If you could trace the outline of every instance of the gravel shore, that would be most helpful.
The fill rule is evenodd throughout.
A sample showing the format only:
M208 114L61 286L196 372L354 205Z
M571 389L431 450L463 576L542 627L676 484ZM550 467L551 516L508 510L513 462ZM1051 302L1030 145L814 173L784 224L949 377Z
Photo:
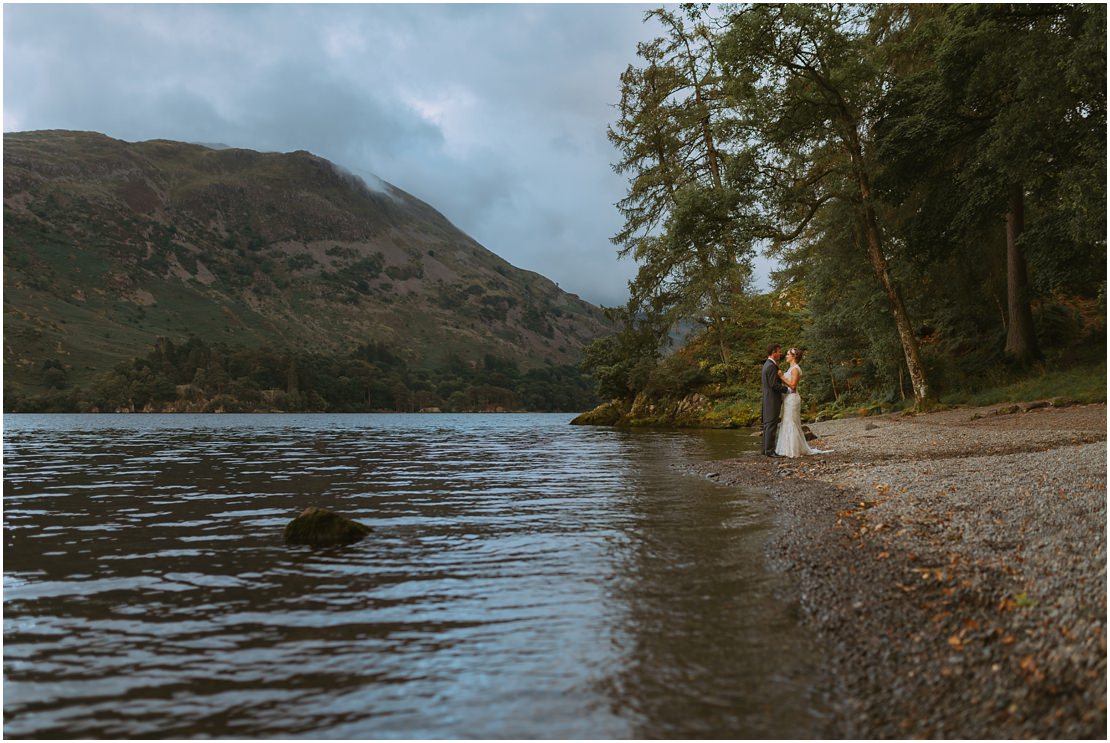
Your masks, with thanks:
M812 424L817 446L833 453L796 459L770 459L754 454L698 466L698 472L721 483L769 493L778 508L779 528L769 547L772 563L796 576L803 621L812 626L826 649L825 672L833 710L831 729L814 735L873 738L1105 738L1107 688L1106 405L1059 407L1044 404L955 409L918 416L892 415Z

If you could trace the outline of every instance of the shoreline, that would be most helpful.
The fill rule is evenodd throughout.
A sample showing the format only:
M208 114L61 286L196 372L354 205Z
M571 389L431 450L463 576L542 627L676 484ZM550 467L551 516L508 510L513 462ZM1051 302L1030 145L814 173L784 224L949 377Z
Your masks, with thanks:
M768 494L776 507L776 534L767 545L769 563L794 578L801 619L825 650L823 674L832 709L831 730L816 735L870 738L1104 738L1106 734L1106 405L1001 405L915 415L893 414L810 424L820 447L832 453L795 459L768 459L755 453L696 466L693 471L718 483Z

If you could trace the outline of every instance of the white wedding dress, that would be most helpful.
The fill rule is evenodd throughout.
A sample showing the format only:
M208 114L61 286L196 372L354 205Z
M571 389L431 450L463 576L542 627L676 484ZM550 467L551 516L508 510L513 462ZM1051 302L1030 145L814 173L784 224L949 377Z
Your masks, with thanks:
M790 392L785 395L782 418L778 433L775 451L779 455L792 458L802 456L829 453L829 451L811 448L806 440L800 419L801 401L800 395L796 392ZM790 367L785 375L789 379L795 381L801 377L801 369L795 364Z

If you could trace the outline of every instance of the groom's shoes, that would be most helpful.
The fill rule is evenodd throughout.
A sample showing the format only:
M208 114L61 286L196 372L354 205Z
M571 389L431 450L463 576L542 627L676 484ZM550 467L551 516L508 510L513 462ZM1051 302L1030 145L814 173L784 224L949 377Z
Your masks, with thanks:
M782 458L782 455L780 455L775 452L767 452L766 451L765 456L775 458Z

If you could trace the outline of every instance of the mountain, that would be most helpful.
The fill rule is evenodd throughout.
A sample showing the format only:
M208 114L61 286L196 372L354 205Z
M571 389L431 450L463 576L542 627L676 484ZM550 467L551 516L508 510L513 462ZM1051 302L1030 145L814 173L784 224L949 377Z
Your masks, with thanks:
M431 206L385 182L371 186L328 161L307 152L271 153L159 140L129 143L91 132L41 131L4 134L4 390L27 391L44 388L44 367L63 369L69 384L82 385L125 361L145 356L161 337L178 342L193 336L211 344L297 353L343 354L370 343L415 368L438 368L448 364L478 366L487 355L529 368L576 363L583 345L611 329L603 312L540 275L513 267L458 229Z

